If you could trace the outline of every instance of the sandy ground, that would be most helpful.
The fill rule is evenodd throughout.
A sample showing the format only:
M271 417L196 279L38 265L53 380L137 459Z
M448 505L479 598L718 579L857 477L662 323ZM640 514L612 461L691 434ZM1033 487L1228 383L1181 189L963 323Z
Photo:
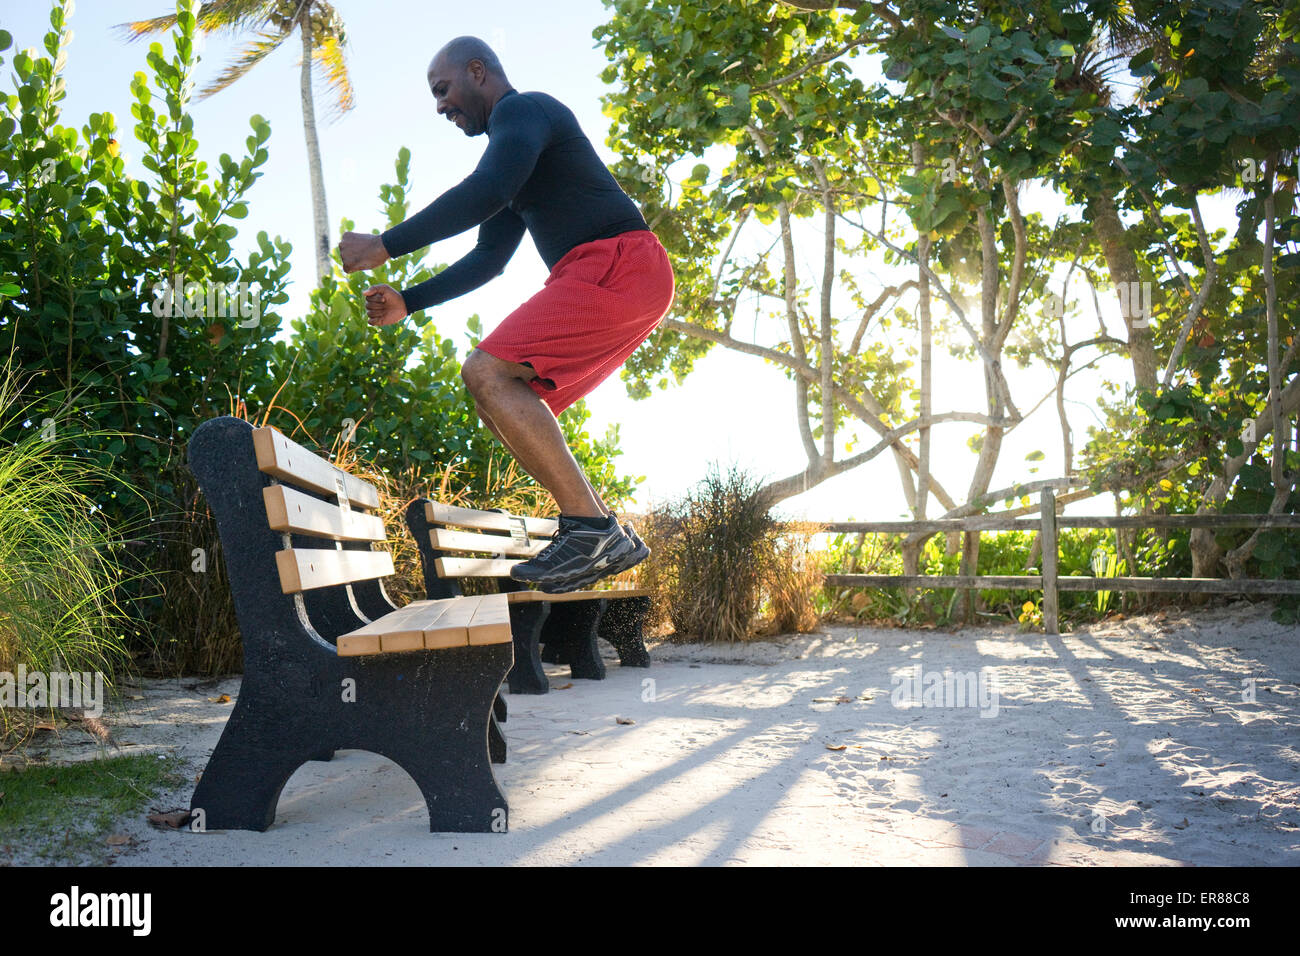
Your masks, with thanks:
M1300 865L1300 629L1272 623L1266 606L1243 604L1208 611L1164 613L1105 623L1059 637L1019 633L1009 626L948 631L834 627L818 634L733 647L658 645L651 669L621 669L613 658L605 681L570 681L566 667L550 667L550 694L509 697L508 762L495 770L511 807L509 834L429 834L421 795L407 775L387 760L356 750L301 768L285 786L275 824L268 832L162 832L139 817L120 826L133 841L113 851L116 865L408 865L417 864ZM239 681L151 681L106 718L116 742L108 748L70 730L42 758L56 761L105 752L173 751L187 760L191 781L201 770L232 705L212 702L223 692L237 697ZM188 806L192 783L153 802L163 810ZM970 675L971 697L958 699L956 675Z

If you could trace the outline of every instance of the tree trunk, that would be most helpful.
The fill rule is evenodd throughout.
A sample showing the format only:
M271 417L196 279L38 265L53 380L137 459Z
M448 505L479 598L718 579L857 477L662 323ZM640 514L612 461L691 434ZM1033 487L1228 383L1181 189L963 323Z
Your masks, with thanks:
M1126 231L1120 218L1112 195L1103 190L1093 198L1088 209L1094 233L1104 252L1112 284L1118 289L1125 283L1135 283L1140 281L1136 256L1127 241ZM1132 318L1126 314L1125 319L1135 383L1139 388L1153 391L1157 388L1158 372L1152 330L1148 327L1134 327Z
M299 28L302 35L301 96L312 197L314 225L314 245L318 286L331 271L330 249L331 245L319 143L317 134L312 89L312 32L311 19L312 5L309 0L303 5L299 20Z

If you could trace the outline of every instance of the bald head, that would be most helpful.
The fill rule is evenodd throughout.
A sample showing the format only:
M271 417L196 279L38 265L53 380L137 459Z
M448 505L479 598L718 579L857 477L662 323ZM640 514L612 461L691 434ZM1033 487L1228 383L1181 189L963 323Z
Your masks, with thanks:
M429 69L430 73L451 71L461 72L469 68L471 61L478 60L488 73L504 79L505 75L499 59L493 50L481 39L471 36L461 36L450 41L439 50L431 62Z

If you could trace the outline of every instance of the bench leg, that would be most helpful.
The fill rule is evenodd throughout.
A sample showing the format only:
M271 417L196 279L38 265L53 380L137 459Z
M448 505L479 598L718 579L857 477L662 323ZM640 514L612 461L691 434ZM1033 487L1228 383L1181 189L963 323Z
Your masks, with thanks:
M266 707L266 695L243 688L220 739L199 780L191 801L192 826L208 830L234 829L264 831L274 822L278 800L284 786L298 767L309 760L322 758L323 753L333 754L333 747L322 752L318 728L277 706Z
M539 639L548 616L549 605L542 602L510 604L512 638L514 643L514 664L509 672L507 680L510 694L543 694L548 692L549 684L539 654Z
M494 716L499 723L505 723L508 718L506 700L499 689L495 699L494 697L493 710Z
M625 599L610 599L600 621L598 635L616 648L622 666L648 668L650 664L650 659L644 643L643 626L650 609L650 597L638 597Z
M563 661L569 664L573 678L597 680L605 679L606 674L605 665L600 656L597 641L597 629L605 600L593 600L559 602L553 605L541 638L548 646L557 645Z
M493 713L489 723L489 748L490 758L493 763L505 763L507 754L506 742L503 733L500 728L497 717Z
M509 808L492 772L493 703L504 676L512 664L513 651L511 643L446 649L434 652L380 655L340 665L356 675L356 702L335 707L346 720L339 744L377 753L391 759L415 781L425 799L432 832L506 832Z

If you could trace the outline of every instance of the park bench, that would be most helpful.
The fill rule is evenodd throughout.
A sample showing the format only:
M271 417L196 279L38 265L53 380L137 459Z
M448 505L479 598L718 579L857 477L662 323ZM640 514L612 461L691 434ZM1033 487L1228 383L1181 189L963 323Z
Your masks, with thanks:
M293 772L308 760L326 760L341 748L371 751L392 760L412 777L425 799L433 832L504 832L509 809L490 766L493 758L504 759L504 741L495 722L506 717L498 692L513 660L507 601L502 595L417 601L398 609L386 595L382 580L394 572L391 555L372 546L386 540L377 489L291 441L279 432L228 416L205 421L188 442L188 461L215 518L241 633L245 666L240 695L191 800L192 829L267 829L274 820L279 794Z
M602 680L607 674L597 641L606 640L617 650L621 666L649 667L649 657L643 641L643 625L651 603L647 589L588 590L554 594L530 589L509 577L510 567L541 551L557 529L557 519L518 516L502 511L482 511L419 498L406 508L407 522L419 549L428 599L461 596L463 578L494 578L508 599L515 659L507 681L511 693L545 694L550 686L541 663L568 663L573 678Z

